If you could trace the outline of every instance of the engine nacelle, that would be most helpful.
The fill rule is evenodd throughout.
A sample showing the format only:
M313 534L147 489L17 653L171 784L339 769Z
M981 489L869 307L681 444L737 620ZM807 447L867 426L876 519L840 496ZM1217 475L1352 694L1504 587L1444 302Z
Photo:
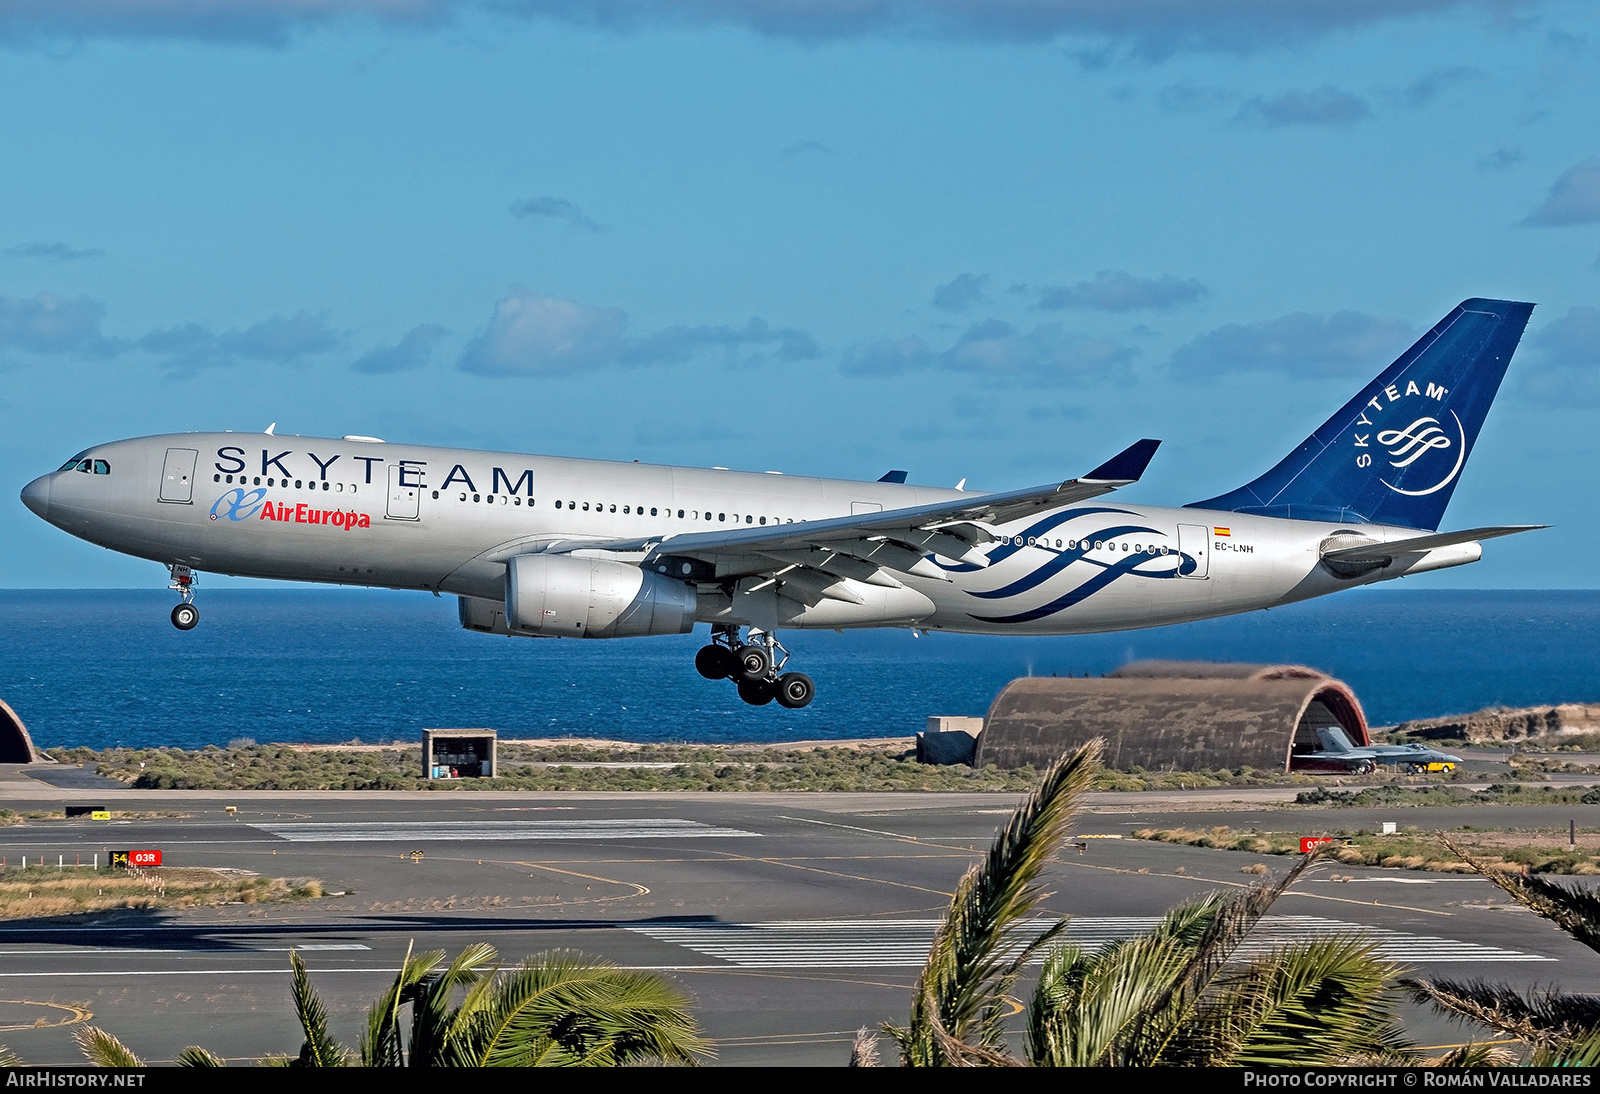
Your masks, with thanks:
M507 563L504 624L511 633L546 636L609 638L688 633L694 628L698 594L692 585L615 561L543 554L513 556Z

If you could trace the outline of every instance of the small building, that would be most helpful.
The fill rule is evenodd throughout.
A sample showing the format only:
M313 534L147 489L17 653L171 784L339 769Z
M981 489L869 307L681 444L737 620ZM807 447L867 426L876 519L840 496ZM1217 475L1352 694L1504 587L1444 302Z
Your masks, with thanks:
M26 764L35 762L37 758L29 735L21 719L8 704L0 699L0 763L13 764Z
M993 701L977 745L974 766L1043 767L1097 736L1106 742L1104 758L1109 768L1157 771L1250 768L1283 771L1295 769L1294 755L1319 750L1317 727L1338 726L1356 747L1372 743L1365 716L1353 691L1344 683L1306 666L1162 661L1137 662L1100 678L1035 677L1013 680Z
M977 741L984 727L984 719L979 717L949 716L928 716L926 731L916 735L917 760L921 763L939 765L971 765L974 759Z
M493 729L427 729L423 731L422 749L423 777L431 779L443 779L475 777L494 778L497 772L497 735Z

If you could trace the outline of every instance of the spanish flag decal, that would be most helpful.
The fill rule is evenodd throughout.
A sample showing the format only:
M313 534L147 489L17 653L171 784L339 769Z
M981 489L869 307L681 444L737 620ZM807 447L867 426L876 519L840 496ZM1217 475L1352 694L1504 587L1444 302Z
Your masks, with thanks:
M1216 537L1227 537L1231 538L1231 530L1227 527L1214 527L1214 533Z

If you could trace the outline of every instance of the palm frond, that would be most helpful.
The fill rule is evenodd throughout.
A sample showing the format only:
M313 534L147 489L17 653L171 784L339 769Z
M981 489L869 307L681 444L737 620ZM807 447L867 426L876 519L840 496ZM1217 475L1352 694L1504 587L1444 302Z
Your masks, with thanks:
M1600 953L1600 895L1589 889L1577 886L1569 886L1546 877L1488 869L1443 833L1437 833L1440 840L1453 852L1480 874L1492 882L1524 906L1558 925L1576 940Z
M431 951L416 955L412 953L412 943L408 943L408 948L400 970L392 984L367 1010L367 1030L363 1034L360 1051L361 1066L372 1067L404 1066L405 1061L400 1022L400 1007L409 1001L417 985L445 956L444 951Z
M985 859L962 877L917 983L910 1020L905 1028L885 1027L899 1046L903 1064L929 1067L956 1062L940 1045L947 1039L985 1056L999 1054L1003 1047L1002 998L1028 956L1008 952L1008 932L1029 915L1043 895L1037 885L1039 876L1066 833L1078 803L1098 768L1102 742L1096 739L1051 766L996 839Z
M1600 997L1567 994L1552 990L1523 992L1508 985L1479 980L1463 981L1413 979L1401 982L1417 1003L1431 1003L1435 1010L1458 1020L1466 1020L1537 1046L1547 1046L1565 1042L1600 1027Z
M1153 1003L1144 1017L1137 1039L1141 1043L1126 1064L1152 1063L1166 1054L1168 1041L1178 1031L1184 1029L1196 1007L1242 943L1282 894L1290 888L1318 857L1318 850L1307 854L1279 881L1256 885L1220 901L1206 923L1184 970L1175 978L1169 991ZM1197 928L1203 917L1196 917L1192 925Z
M1517 1061L1516 1055L1500 1046L1482 1042L1468 1042L1438 1056L1420 1060L1421 1066L1432 1068L1480 1068L1513 1066ZM1364 1064L1360 1066L1384 1066Z
M74 1039L90 1062L98 1067L123 1068L143 1068L145 1063L113 1035L96 1027L85 1025L74 1032Z
M0 1045L0 1067L19 1067L26 1066L21 1059L8 1046Z
M175 1062L178 1067L227 1067L225 1059L200 1046L189 1046L180 1053Z
M411 1004L411 1031L409 1047L409 1064L414 1067L445 1066L448 1062L442 1055L449 1040L453 1017L462 1019L461 1014L452 1015L450 1004L456 988L473 986L492 974L498 955L491 945L479 943L466 947L443 971L426 975L417 985Z
M864 1026L857 1031L852 1047L848 1067L877 1067L881 1065L877 1036L869 1028Z
M1197 1066L1293 1067L1342 1065L1376 1045L1402 1053L1409 1043L1387 998L1400 969L1375 957L1372 944L1348 938L1327 938L1284 948L1242 967L1234 967L1215 980L1187 1023L1168 1040L1168 1048L1159 1062Z
M348 1065L349 1051L332 1037L328 1030L327 1011L310 982L306 966L297 951L291 949L289 957L292 973L292 997L295 1013L304 1033L304 1039L295 1066L308 1067L341 1067Z
M574 954L554 953L533 956L494 982L494 989L457 1033L451 1051L466 1066L555 1066L660 1062L694 1065L710 1052L681 994L660 976L621 969Z
M1534 1067L1580 1067L1593 1068L1600 1064L1600 1029L1593 1029L1563 1042L1539 1047L1530 1062Z

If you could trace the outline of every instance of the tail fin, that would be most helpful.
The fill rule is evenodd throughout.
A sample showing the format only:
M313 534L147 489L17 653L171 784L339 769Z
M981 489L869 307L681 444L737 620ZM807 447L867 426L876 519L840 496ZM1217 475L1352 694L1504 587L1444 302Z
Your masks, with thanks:
M1246 486L1187 507L1320 521L1381 523L1436 530L1534 306L1518 302L1474 299L1464 301L1275 467Z

